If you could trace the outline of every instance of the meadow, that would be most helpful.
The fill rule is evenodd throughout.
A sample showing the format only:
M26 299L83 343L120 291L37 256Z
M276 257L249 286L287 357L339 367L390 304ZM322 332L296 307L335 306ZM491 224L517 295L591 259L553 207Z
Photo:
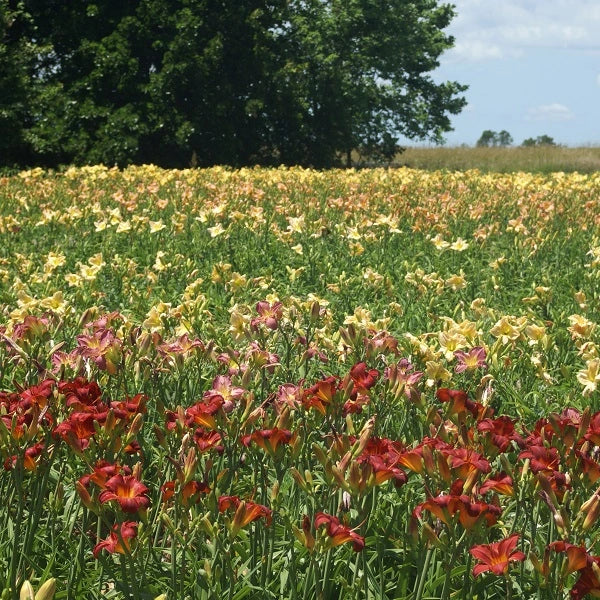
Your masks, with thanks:
M508 147L408 147L392 161L392 165L431 170L467 170L476 168L484 172L499 172L506 173L523 172L551 174L555 172L584 173L592 174L600 170L600 147L596 146L568 147L567 146L549 146L525 147L520 146Z
M150 166L118 170L97 166L54 172L34 170L0 178L0 309L0 580L1 598L55 599L404 599L581 598L600 595L600 349L600 173L494 173L382 169L314 171L297 168L164 170Z

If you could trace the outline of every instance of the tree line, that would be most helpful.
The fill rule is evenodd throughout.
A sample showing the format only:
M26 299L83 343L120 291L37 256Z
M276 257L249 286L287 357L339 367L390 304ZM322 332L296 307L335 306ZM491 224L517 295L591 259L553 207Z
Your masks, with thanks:
M432 0L137 0L76 2L57 0L0 0L0 165L118 164L149 163L172 167L199 165L299 164L322 167L337 164L355 150L390 156L396 151L398 136L439 142L451 126L449 117L464 108L463 86L456 82L435 83L430 75L441 53L453 45L453 38L444 32L454 15L453 6Z
M513 138L508 131L504 130L497 132L490 130L484 130L480 137L476 143L476 147L504 147L511 146L514 142ZM534 138L528 138L523 141L521 145L525 147L553 146L557 145L553 138L545 134Z

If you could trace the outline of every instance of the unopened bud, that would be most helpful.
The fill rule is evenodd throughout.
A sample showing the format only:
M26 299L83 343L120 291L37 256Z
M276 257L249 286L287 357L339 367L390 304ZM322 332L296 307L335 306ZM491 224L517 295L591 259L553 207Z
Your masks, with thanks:
M45 582L38 590L38 591L35 595L35 600L52 600L54 596L56 588L56 581L53 577Z
M33 588L30 582L27 579L23 584L20 591L19 600L35 600Z

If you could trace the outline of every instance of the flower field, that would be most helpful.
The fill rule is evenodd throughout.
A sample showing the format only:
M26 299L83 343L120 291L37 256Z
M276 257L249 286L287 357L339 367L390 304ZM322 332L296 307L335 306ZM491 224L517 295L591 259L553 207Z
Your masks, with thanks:
M91 167L56 173L35 170L0 179L0 562L0 598L263 599L579 599L600 594L600 174L499 174L428 172L409 169L319 172L299 169L272 169L168 171L149 166L123 170Z

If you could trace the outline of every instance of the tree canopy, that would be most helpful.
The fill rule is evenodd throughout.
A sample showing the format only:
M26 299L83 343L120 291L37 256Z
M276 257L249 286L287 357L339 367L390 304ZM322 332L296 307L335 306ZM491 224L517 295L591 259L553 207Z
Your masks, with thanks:
M506 147L512 145L514 140L508 131L504 130L497 132L490 130L484 130L476 144L477 147L491 147L489 146L498 147Z
M46 165L99 163L122 165L147 162L168 166L188 166L192 157L200 165L295 164L330 166L354 149L394 153L399 136L437 141L451 128L450 117L463 109L465 87L455 82L435 83L430 75L443 51L451 47L454 39L444 32L454 15L452 6L433 0L141 0L78 2L53 0L0 0L0 164Z

